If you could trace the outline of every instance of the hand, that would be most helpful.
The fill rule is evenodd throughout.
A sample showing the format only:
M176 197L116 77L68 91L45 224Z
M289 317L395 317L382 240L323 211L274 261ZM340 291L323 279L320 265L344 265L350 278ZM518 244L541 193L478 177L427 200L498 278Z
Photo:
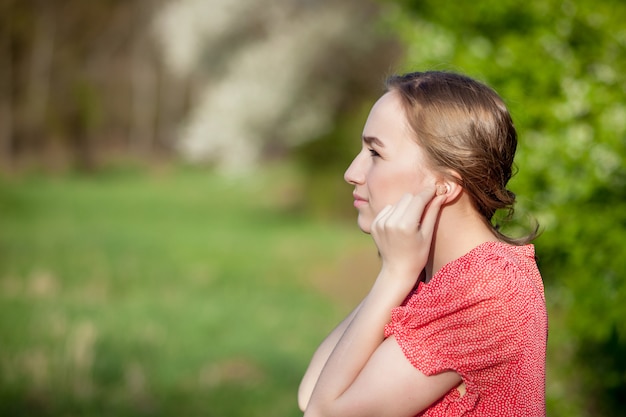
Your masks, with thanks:
M394 205L384 207L374 220L372 226L371 234L379 250L383 264L382 269L398 279L412 280L409 285L414 285L417 278L427 263L431 247L435 225L442 205L446 199L446 195L436 195L436 189L434 185L415 195L406 194Z

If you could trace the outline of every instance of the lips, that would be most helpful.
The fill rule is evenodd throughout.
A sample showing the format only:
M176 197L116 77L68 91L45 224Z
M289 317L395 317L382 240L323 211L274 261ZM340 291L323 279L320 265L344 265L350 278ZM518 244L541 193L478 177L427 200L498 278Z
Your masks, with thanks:
M364 198L355 193L353 193L354 202L354 206L358 208L359 207L367 203L368 201Z

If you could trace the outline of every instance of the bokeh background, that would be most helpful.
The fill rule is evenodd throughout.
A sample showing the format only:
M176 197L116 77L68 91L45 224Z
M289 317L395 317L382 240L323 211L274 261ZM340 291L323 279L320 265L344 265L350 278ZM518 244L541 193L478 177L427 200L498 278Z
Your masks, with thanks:
M512 233L520 233L536 219L543 230L535 245L545 283L550 319L547 385L548 416L582 417L623 415L626 404L626 99L626 3L620 0L475 0L471 2L351 0L0 0L0 416L297 416L296 389L311 354L324 335L362 297L378 271L374 244L356 228L349 187L341 175L360 145L360 132L370 106L381 93L384 77L395 72L432 69L461 71L489 83L506 99L519 129L518 172L510 186L520 196L516 220L507 226Z

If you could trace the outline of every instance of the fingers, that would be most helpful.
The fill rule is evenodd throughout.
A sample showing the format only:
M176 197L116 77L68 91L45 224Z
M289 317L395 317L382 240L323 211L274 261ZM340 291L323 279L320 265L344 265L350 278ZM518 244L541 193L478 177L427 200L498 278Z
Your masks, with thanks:
M432 235L440 212L443 205L446 200L446 195L437 195L433 198L432 198L423 216L421 224L421 229L424 234Z
M438 214L446 197L437 195L435 187L430 187L415 195L406 194L393 206L387 206L381 210L374 221L373 228L381 231L391 228L398 230L403 230L410 233L420 230L425 232L432 233L437 219Z
M394 210L394 206L390 205L387 205L380 211L374 220L374 224L378 223L382 221Z
M446 199L446 195L437 195L434 185L415 195L406 194L394 205L388 205L381 210L372 223L371 234L378 248L385 270L394 271L393 276L415 278L426 264L428 255L430 251L435 227L441 208Z
M404 195L397 204L394 213L399 220L404 219L404 223L408 226L413 225L418 226L423 223L423 217L429 205L435 196L435 188L431 188L423 190L419 193L414 195L408 194Z

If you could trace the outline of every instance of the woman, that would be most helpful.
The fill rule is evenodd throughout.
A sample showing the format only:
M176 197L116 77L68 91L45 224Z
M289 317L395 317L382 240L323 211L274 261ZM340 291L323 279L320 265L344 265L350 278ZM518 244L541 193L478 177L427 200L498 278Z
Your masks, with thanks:
M300 386L298 399L305 416L540 416L545 415L545 355L547 323L543 286L530 241L534 236L516 240L503 235L491 221L497 209L512 210L516 196L505 188L510 178L517 140L512 120L501 98L487 86L462 75L442 72L424 72L389 78L386 93L374 104L363 130L362 148L346 172L345 180L354 187L354 204L358 212L358 227L372 235L383 263L370 292L349 316L324 340L315 353Z

